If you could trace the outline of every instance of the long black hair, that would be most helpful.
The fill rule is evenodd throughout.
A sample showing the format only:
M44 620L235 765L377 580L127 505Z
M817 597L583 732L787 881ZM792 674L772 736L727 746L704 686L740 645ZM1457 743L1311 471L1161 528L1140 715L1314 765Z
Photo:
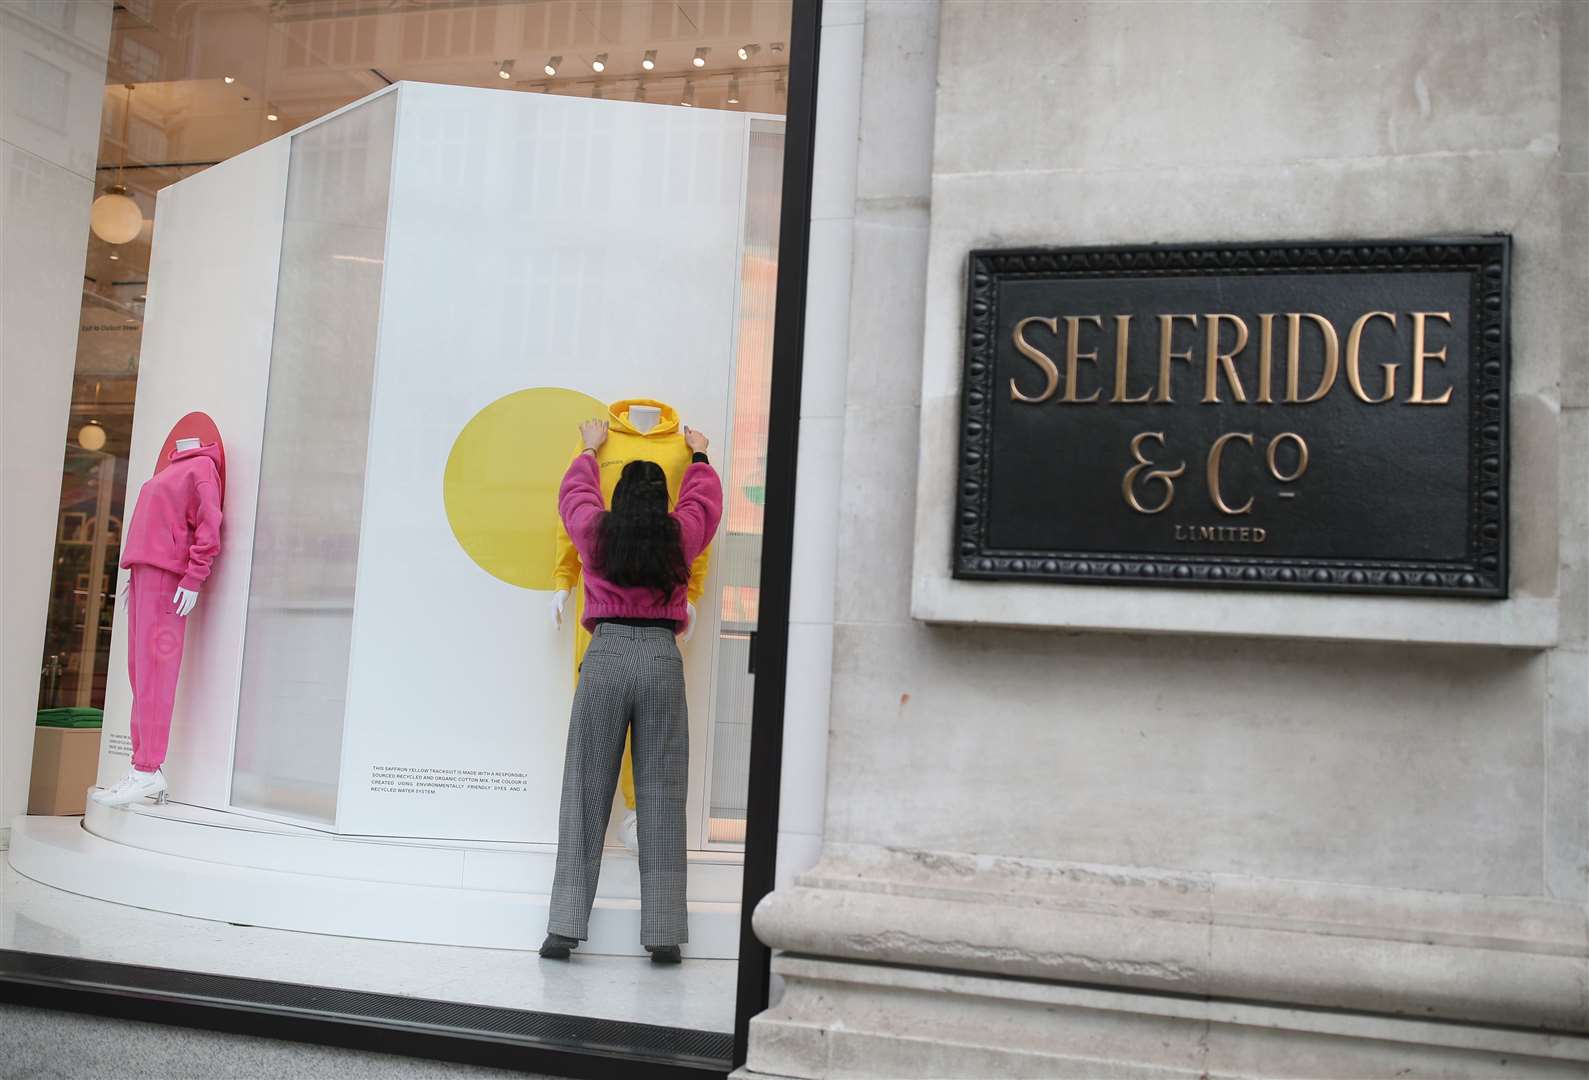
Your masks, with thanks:
M600 520L597 539L597 568L602 576L617 586L654 588L664 602L675 590L689 581L689 568L684 559L678 522L669 515L669 497L665 474L658 464L648 461L631 461L624 467L613 494L611 508Z

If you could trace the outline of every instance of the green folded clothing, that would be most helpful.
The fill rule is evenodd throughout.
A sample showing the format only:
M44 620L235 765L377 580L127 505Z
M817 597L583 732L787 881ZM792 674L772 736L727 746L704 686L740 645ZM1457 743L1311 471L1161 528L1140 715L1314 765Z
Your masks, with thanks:
M36 725L57 728L96 729L102 727L103 712L99 709L88 707L68 707L38 710Z

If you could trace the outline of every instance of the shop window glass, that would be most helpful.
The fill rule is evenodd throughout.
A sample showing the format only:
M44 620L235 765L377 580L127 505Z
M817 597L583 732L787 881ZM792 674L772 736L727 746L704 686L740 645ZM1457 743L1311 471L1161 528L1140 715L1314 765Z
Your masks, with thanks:
M722 559L721 638L715 693L709 795L708 845L743 845L745 832L756 633L765 489L783 149L782 124L756 120L750 134L735 383L733 391L733 428L730 443L730 480L718 550Z
M173 788L169 805L140 807L168 823L249 831L248 845L309 834L347 853L407 845L395 860L422 877L455 856L481 891L523 899L548 891L552 838L425 830L412 824L348 827L359 802L345 785L358 760L360 632L352 617L361 558L389 542L365 508L365 475L384 476L368 433L379 422L376 323L404 264L389 231L394 145L428 137L420 162L451 201L504 176L460 153L486 110L396 138L393 119L406 88L325 119L392 82L447 84L515 94L606 99L607 105L544 111L573 119L503 129L501 145L518 145L510 213L480 215L471 250L501 252L530 220L557 240L515 266L464 257L456 269L502 308L479 325L499 328L514 357L553 342L575 362L540 379L463 391L458 377L446 389L479 404L545 382L601 397L698 395L711 412L712 459L726 480L725 510L696 634L687 647L692 728L687 821L692 913L709 907L719 929L693 936L679 993L577 994L574 982L468 979L479 963L533 963L521 941L481 940L436 994L459 1000L727 1032L731 1025L737 925L755 681L787 76L789 0L664 3L485 0L360 4L317 0L117 0L106 59L95 195L120 183L143 214L138 236L117 245L87 234L82 301L39 707L104 706L107 684L125 698L127 673L110 659L122 525L136 494L126 491L146 300L155 288L162 334L204 314L173 309L170 266L210 266L220 244L176 256L183 195L167 195L161 270L149 280L161 190L289 133L285 216L260 439L257 392L248 440L223 429L233 467L259 471L253 528L220 557L247 560L245 616L238 608L226 684L238 697L235 727L221 732L212 797ZM625 318L625 296L678 289L665 275L704 233L695 227L637 257L631 228L595 244L578 217L676 223L694 215L713 223L708 303L681 306L710 313L712 376L699 363L648 382L644 371L610 394L582 367L644 338ZM600 896L610 920L639 902L614 803ZM613 149L612 129L637 120L634 101L651 105L641 160L663 163L625 198L613 199L630 167ZM325 940L297 934L306 944L279 967L295 981L350 986L351 971L314 966ZM63 101L46 71L21 102L24 115L57 124ZM258 974L208 945L181 954L190 970ZM527 714L516 697L460 713L429 712L464 731L492 708ZM561 762L561 733L536 713L551 775ZM552 286L572 276L587 284L579 299L549 305ZM549 626L548 592L524 595L524 617ZM36 0L40 17L73 20L77 4ZM612 313L592 330L571 334L581 308ZM422 934L363 945L442 948ZM412 988L361 974L359 987L407 994ZM571 693L573 663L559 654L558 694ZM472 770L506 768L474 743ZM143 426L163 408L146 378ZM169 957L133 950L118 957L159 967ZM218 625L215 591L193 625ZM571 423L551 455L560 462L575 438ZM444 677L462 683L478 669L455 663ZM705 124L702 109L751 115ZM523 786L510 789L517 815L531 802ZM752 41L760 51L738 61L737 47ZM204 663L190 638L187 665ZM444 362L468 365L466 349Z

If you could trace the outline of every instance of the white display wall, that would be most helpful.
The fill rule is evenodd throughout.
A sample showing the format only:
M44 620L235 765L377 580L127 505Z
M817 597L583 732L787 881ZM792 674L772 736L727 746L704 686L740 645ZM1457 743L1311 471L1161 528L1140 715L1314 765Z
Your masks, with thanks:
M461 548L442 507L443 473L457 434L483 406L528 387L565 387L604 401L648 396L674 405L686 422L725 440L732 383L746 118L732 113L425 85L408 89L399 110L373 419L371 426L338 817L339 831L555 842L563 753L572 694L572 628L553 629L547 593L520 589L483 572ZM691 821L700 821L717 622L713 603L703 603L694 639L684 648L691 709ZM377 767L400 778L428 768L431 794L403 795L374 788ZM565 465L578 440L571 425L552 451Z
M281 137L162 190L157 201L138 382L137 413L129 454L127 490L129 509L141 485L153 475L158 454L173 425L191 411L205 411L215 420L226 441L228 472L222 535L223 551L189 621L184 662L175 700L167 778L183 799L202 806L226 807L250 571L253 526L288 164L289 141ZM98 782L112 783L129 770L131 692L127 677L126 619L116 618L112 635ZM125 569L119 576L118 595L128 582Z
M168 765L174 800L367 835L552 844L572 686L572 628L553 629L548 591L502 580L463 549L443 498L448 462L461 433L482 410L524 390L558 387L598 401L654 397L715 438L714 462L727 468L750 116L727 112L405 83L165 190L160 201L129 491L152 472L154 452L176 416L204 409L220 424L230 458L222 557L191 624ZM715 570L685 659L691 709L691 846L703 844L718 606ZM113 668L102 782L122 773L129 700L122 667ZM333 489L359 506L334 508L356 531L316 533L313 503ZM379 174L389 153L389 184L352 183L365 203L324 214L326 191ZM572 425L551 439L559 472L576 445ZM351 566L351 591L310 564ZM304 519L253 523L254 505ZM118 621L112 655L124 665L124 624ZM347 458L357 448L365 460L349 485ZM290 422L294 394L313 423ZM345 665L335 657L339 633L349 642ZM379 201L384 230L365 220ZM395 124L377 122L380 108L395 109Z

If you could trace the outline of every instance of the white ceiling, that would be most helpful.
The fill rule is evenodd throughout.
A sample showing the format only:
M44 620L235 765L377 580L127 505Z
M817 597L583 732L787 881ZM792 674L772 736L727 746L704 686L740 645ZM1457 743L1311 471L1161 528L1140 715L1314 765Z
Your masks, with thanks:
M386 85L404 79L589 96L599 87L608 98L630 100L641 84L650 102L679 102L686 78L694 80L696 104L726 108L732 78L739 78L740 109L782 113L781 78L786 69L791 0L120 0L107 80L109 99L122 97L121 83L134 83L134 119L146 119L165 134L165 144L132 149L164 153L163 162L220 160ZM107 123L103 160L116 160L118 128ZM562 58L556 78L545 76L543 66L554 55ZM656 69L646 73L640 64L647 49L656 51ZM738 47L753 44L761 49L747 62L737 58ZM692 66L695 49L709 49L705 68ZM590 63L603 52L607 70L596 74ZM497 76L503 63L510 62L510 80ZM279 121L264 119L274 109Z
M100 187L112 182L124 163L123 181L151 219L157 190L389 84L406 79L533 92L550 92L633 100L638 86L653 103L679 103L690 79L696 105L783 114L791 0L116 0L102 124ZM115 248L89 236L85 273L84 323L97 329L79 335L79 380L133 378L138 333L121 329L140 316L151 230L147 223L141 238ZM556 78L545 77L542 67L554 54L562 58ZM647 49L656 49L656 70L644 72L641 62ZM736 49L751 43L760 47L748 62L739 60ZM695 68L690 59L701 46L709 50L705 67ZM606 52L606 72L595 74L590 61ZM737 76L740 103L725 101ZM505 61L511 61L510 80L496 74Z

